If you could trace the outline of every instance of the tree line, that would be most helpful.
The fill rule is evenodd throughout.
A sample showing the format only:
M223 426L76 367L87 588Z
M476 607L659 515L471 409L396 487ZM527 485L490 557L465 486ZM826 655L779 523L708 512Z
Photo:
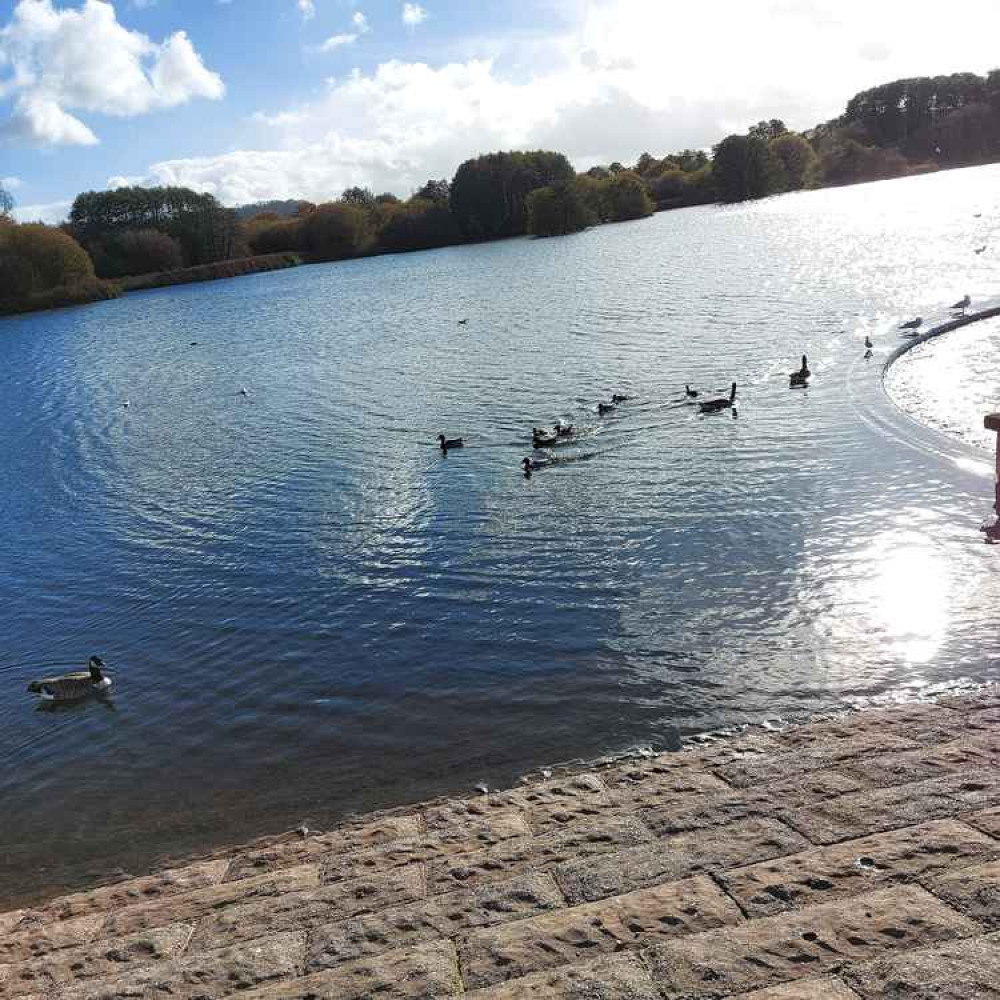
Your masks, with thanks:
M310 261L330 261L376 253L424 249L524 235L558 236L600 224L644 218L655 211L716 202L734 202L798 190L890 178L948 167L1000 160L1000 69L981 77L971 73L897 80L852 96L842 116L802 133L791 132L780 119L758 122L743 133L726 136L709 152L688 149L658 157L644 152L631 167L616 162L577 173L563 153L541 150L488 153L462 162L452 179L430 179L407 199L352 186L330 202L274 201L230 210L211 195L180 187L129 187L77 195L66 223L59 227L14 223L10 215L14 199L0 187L0 312L115 295L115 279L196 268L202 276L228 262L272 254L293 254Z

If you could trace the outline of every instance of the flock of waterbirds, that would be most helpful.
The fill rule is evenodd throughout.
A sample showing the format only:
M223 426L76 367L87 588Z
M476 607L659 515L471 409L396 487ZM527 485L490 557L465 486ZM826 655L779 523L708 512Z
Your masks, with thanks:
M525 457L519 462L527 479L533 472L554 464L559 460L547 450L578 440L580 432L575 425L558 419L550 431L536 426L532 428L532 445L537 454ZM683 394L685 401L697 402L700 413L706 415L729 411L734 418L739 417L736 405L737 384L734 380L728 395L701 400L701 392L686 383ZM807 356L803 353L799 367L788 374L790 388L806 388L813 373L809 368ZM598 417L611 416L619 406L634 397L616 393L607 401L600 401L595 405ZM454 449L463 448L465 443L463 437L451 438L439 433L437 440L443 455ZM924 321L921 316L898 325L903 337L917 337ZM950 307L955 318L964 317L972 302L971 296L966 294ZM874 343L866 333L864 343L866 360L872 357ZM459 325L466 326L468 319L458 320Z

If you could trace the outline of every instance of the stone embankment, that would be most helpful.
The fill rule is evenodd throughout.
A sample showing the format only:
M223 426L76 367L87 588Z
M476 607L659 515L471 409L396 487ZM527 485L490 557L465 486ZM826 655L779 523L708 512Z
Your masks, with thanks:
M448 800L362 819L329 832L288 836L178 868L53 900L35 909L0 914L0 999L39 1000L43 997L279 1000L446 997L492 1000L575 998L592 1000L808 1000L986 1000L1000 995L1000 695L996 690L928 705L908 705L741 739L706 749L612 764L466 800Z

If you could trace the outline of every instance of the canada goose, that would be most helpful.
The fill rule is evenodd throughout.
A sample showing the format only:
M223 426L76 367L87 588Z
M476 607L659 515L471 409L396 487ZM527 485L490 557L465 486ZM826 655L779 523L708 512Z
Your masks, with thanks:
M950 308L953 310L959 310L964 314L965 312L971 304L971 298L967 293L962 299L955 303Z
M464 442L463 438L447 439L444 434L439 434L438 439L439 444L442 451L446 452L450 449L464 447Z
M869 336L866 335L864 343L866 349L870 350L873 348L873 344Z
M800 369L789 374L790 383L790 387L805 386L811 374L811 372L808 367L806 355L803 355Z
M903 323L897 328L901 330L916 330L922 325L923 321L922 317L919 317Z
M611 413L616 409L615 404L610 403L598 402L597 411L599 415L606 415Z
M104 663L98 656L90 656L88 663L88 670L70 673L60 676L42 679L31 682L26 689L31 693L38 694L43 702L63 702L79 700L94 694L99 694L108 690L112 684L111 678L103 673Z
M719 398L703 401L699 403L700 413L712 413L733 408L737 389L737 385L734 381L731 386L731 391L729 397Z
M692 390L687 383L685 386L685 396L688 398L697 398L699 395L699 391L695 390Z

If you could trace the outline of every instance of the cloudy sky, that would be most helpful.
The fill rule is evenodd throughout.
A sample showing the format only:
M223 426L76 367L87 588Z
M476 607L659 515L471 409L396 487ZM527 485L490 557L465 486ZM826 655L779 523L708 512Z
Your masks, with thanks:
M969 70L981 73L1000 65L1000 0L952 0L945 6L909 0L486 0L68 0L0 0L0 180L13 191L23 217L61 218L76 192L129 182L182 184L212 192L229 205L279 196L326 200L353 183L406 195L429 177L450 177L462 158L495 148L542 147L562 150L580 167L690 146L705 147L763 117L780 117L800 129L837 115L853 92L897 77Z

